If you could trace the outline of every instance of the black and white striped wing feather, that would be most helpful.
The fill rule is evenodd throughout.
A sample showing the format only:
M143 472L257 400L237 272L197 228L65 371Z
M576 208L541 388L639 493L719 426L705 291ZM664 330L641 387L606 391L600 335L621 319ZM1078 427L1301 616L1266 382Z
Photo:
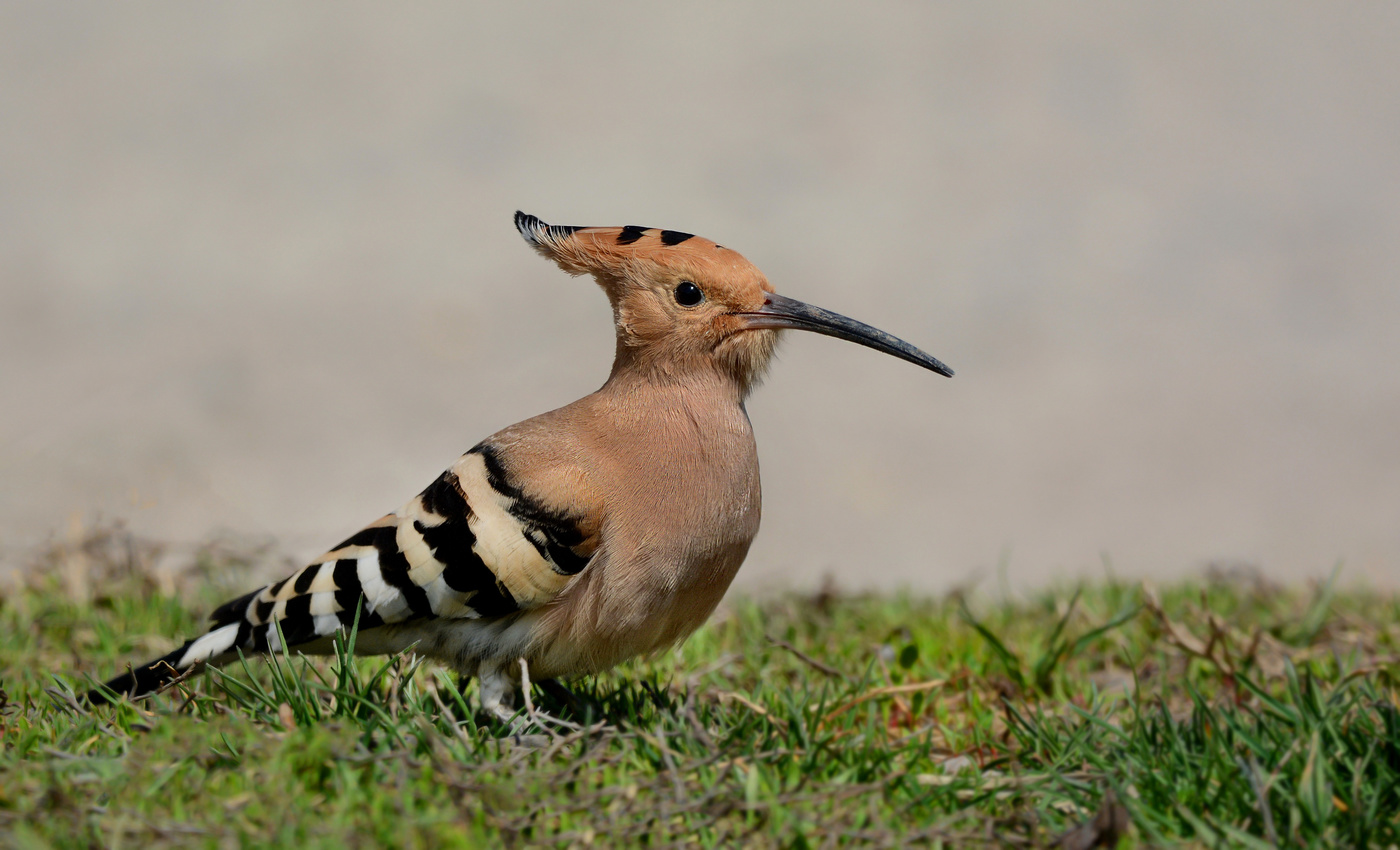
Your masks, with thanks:
M202 662L223 663L239 650L248 653L280 650L279 627L288 647L310 647L357 622L368 644L392 647L376 638L376 632L394 633L396 626L440 619L496 619L543 605L556 597L587 564L597 543L586 538L577 518L534 502L509 481L495 449L484 445L474 448L399 511L379 519L287 578L224 604L213 612L211 630L167 656L108 682L111 691L136 695L155 689L169 678ZM102 695L95 691L89 697L100 702Z

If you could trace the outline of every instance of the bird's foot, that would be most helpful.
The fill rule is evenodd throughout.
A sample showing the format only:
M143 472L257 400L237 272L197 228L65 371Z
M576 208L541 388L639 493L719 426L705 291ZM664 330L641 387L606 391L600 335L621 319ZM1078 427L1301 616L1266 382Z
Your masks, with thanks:
M479 676L479 689L480 707L483 712L505 724L510 724L516 719L516 712L514 708L514 684L506 673L504 668L481 672Z
M482 711L499 721L509 729L511 738L535 738L527 732L536 730L550 736L579 731L583 726L538 709L531 698L531 683L528 664L524 659L516 659L520 669L519 688L524 704L524 710L514 709L514 700L517 683L504 666L479 674L479 689ZM573 710L581 713L581 701L564 686L553 680L541 680L540 684L543 690Z
M517 745L524 746L530 741L543 738L550 740L556 739L561 732L571 732L582 728L576 724L534 707L528 700L525 709L515 709L503 702L488 710L491 716L497 720L509 730L509 734L505 737L514 741ZM546 734L529 734L532 732L542 732Z

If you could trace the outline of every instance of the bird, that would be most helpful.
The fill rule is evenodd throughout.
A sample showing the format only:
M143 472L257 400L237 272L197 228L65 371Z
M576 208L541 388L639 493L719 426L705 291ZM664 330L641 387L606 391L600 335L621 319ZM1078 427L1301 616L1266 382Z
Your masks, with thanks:
M215 608L208 631L158 659L132 668L86 694L92 705L142 696L204 666L235 662L241 655L294 650L307 654L332 654L336 635L356 628L356 654L389 654L411 650L477 680L480 709L505 720L513 716L514 695L531 681L575 679L677 644L707 620L729 587L759 530L761 507L758 454L745 402L765 374L784 330L803 330L858 343L951 378L952 369L905 341L848 317L779 294L756 267L733 249L687 232L647 227L581 227L549 224L517 211L514 226L529 246L572 276L590 275L611 302L616 337L613 369L600 389L570 404L504 428L472 447L420 493L285 578Z

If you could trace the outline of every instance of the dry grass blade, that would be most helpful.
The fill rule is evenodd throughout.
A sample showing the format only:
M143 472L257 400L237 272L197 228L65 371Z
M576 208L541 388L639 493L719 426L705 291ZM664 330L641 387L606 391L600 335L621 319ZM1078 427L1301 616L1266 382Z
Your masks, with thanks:
M786 730L788 726L787 721L772 714L769 710L746 697L740 694L730 691L716 691L709 695L715 700L722 703L729 702L737 703L747 708L751 711L778 725Z
M845 680L850 680L849 676L841 671L816 659L800 650L787 641L773 638L770 635L767 639L773 644L789 652L799 660L816 670L828 676Z
M843 703L825 715L821 721L821 725L828 724L863 703L889 696L895 696L929 691L944 687L948 681L940 679L923 682L886 686L867 691Z

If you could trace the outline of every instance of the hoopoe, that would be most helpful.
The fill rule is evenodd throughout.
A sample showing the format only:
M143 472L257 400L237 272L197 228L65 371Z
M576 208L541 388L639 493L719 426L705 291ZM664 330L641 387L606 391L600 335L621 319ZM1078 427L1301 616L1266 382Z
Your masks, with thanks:
M628 658L677 644L705 621L727 590L760 527L760 482L755 440L743 402L767 369L782 329L801 329L856 342L951 377L948 367L915 347L868 325L778 294L760 271L737 252L692 234L650 227L559 227L517 211L514 225L528 244L572 275L591 275L611 301L616 331L615 361L603 387L576 402L506 428L476 445L398 511L380 518L295 573L216 608L210 630L160 659L137 667L87 695L95 704L116 695L139 696L202 664L222 665L244 654L291 649L314 655L332 652L334 635L358 622L357 652L381 654L411 649L479 680L481 709L508 719L524 666L535 682L600 672Z

